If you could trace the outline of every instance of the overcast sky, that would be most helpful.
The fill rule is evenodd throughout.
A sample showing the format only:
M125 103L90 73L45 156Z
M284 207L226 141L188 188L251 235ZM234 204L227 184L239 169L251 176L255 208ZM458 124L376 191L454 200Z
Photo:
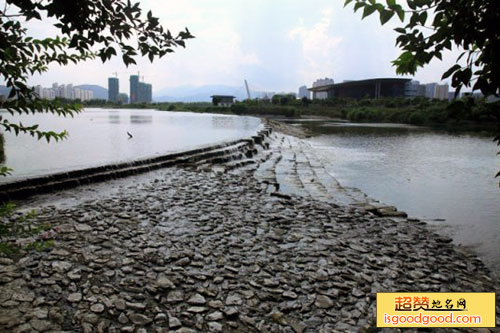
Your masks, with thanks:
M343 0L251 0L174 0L141 0L141 6L145 11L151 10L164 27L175 33L187 26L196 39L188 40L186 49L181 48L152 64L146 59L139 60L137 66L124 67L119 57L105 64L97 60L66 67L53 66L43 75L33 77L29 83L49 86L53 83L96 84L107 87L107 79L114 71L119 73L121 92L128 92L128 75L140 71L145 81L153 84L153 91L157 92L163 88L187 85L221 84L235 86L241 86L246 78L253 90L280 91L296 91L300 85L311 86L315 79L327 77L332 78L337 82L378 77L396 77L395 70L391 63L400 53L395 46L396 33L392 30L399 23L395 19L384 26L380 26L378 15L361 20L361 13L354 13L351 6L343 8ZM443 62L436 61L416 74L415 78L423 83L439 82L442 73L453 64L456 58L456 51L444 55ZM30 23L30 33L36 37L53 36L55 30L51 26L51 22L46 21Z

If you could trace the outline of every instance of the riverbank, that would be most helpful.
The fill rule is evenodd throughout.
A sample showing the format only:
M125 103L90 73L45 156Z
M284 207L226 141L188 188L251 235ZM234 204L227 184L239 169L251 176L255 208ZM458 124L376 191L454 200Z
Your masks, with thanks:
M474 255L429 230L426 224L415 219L378 216L364 207L338 203L342 188L322 188L316 179L324 181L318 165L300 140L275 132L270 139L270 147L255 157L256 163L229 170L205 166L180 166L34 198L21 205L25 211L35 207L40 211L34 223L48 223L53 227L47 234L55 240L55 247L39 252L25 253L19 261L0 258L0 327L2 331L58 330L92 332L101 331L256 332L350 332L374 327L375 297L378 291L495 291L498 284L488 276L488 271ZM345 191L345 198L355 199L355 193ZM298 146L301 151L287 150Z

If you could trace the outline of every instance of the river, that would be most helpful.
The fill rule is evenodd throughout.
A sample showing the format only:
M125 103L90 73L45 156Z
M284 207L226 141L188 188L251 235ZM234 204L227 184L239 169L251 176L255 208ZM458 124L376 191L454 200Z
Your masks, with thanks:
M41 130L68 131L70 136L65 140L49 144L44 140L37 141L28 135L16 135L12 133L5 133L6 165L13 169L12 175L0 178L0 182L8 182L19 179L75 169L133 160L186 150L208 145L250 137L262 127L261 122L259 118L182 112L167 112L144 109L95 109L89 108L71 118L60 117L51 114L19 115L13 117L5 111L0 111L2 117L20 121L25 125L39 124ZM127 133L132 134L131 139Z
M440 232L451 237L458 244L473 248L496 275L500 277L500 191L498 181L494 177L500 168L500 157L496 157L497 147L490 134L460 134L420 127L389 124L361 124L325 122L302 122L304 126L314 131L315 135L308 140L327 167L329 172L343 185L358 188L373 198L397 207L412 216L423 219Z

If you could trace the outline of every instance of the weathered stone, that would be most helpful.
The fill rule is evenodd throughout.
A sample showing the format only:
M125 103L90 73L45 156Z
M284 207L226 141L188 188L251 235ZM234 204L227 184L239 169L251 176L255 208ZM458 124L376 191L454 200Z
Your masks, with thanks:
M159 313L155 316L154 321L156 323L162 323L167 321L168 319L166 314L164 313Z
M283 295L283 297L291 299L295 299L297 298L297 294L295 292L291 291L284 291L282 295Z
M223 327L220 323L216 322L209 322L208 325L209 332L221 332L223 331Z
M173 329L181 327L182 325L181 321L177 318L172 316L169 316L168 321L169 319L169 328Z
M152 319L142 314L137 313L133 313L128 316L131 322L137 325L143 326L147 325L152 322Z
M237 317L239 315L239 311L234 307L229 307L224 310L224 315L225 313L226 317L231 318Z
M203 305L206 303L206 299L203 296L199 294L196 294L194 295L188 299L187 303L193 305Z
M37 319L34 319L30 321L30 324L32 328L38 331L46 331L50 329L51 328L51 324L50 321L41 320Z
M118 318L118 321L122 324L126 324L130 321L129 320L125 313L121 312Z
M192 329L184 327L181 328L175 331L177 333L196 333L196 331Z
M172 303L182 302L184 299L184 294L182 290L175 290L170 292L169 292L167 296L167 302Z
M67 299L68 301L73 303L80 302L82 299L82 294L80 293L73 293L69 295L68 295Z
M71 280L76 281L81 279L81 277L80 270L76 269L77 270L73 270L67 273L68 278Z
M159 277L156 282L160 288L167 289L175 289L175 284L170 281L167 277L163 276L161 277Z
M130 309L137 310L143 310L147 307L142 303L140 303L126 302L126 307Z
M295 333L303 333L307 327L304 323L296 321L291 321L289 324L292 329L293 329Z
M26 333L33 332L33 327L28 323L26 323L17 327L13 330L13 333Z
M4 257L0 257L0 265L10 265L14 264L14 261L12 259Z
M315 305L319 308L320 308L326 309L331 307L335 304L334 303L328 296L322 295L318 295L316 299Z
M48 309L44 308L35 308L37 309L33 309L31 313L33 316L39 319L46 319L48 316Z
M104 305L100 303L95 303L97 304L93 304L90 308L91 311L95 313L102 313L104 311L105 307Z
M222 312L218 311L215 311L206 316L206 319L209 321L216 321L221 320L223 319L223 315Z
M235 295L231 295L226 298L226 305L230 306L233 305L240 305L244 302L243 301L240 296Z
M122 311L126 309L126 303L124 299L118 298L119 299L115 299L113 303L116 308L117 309Z
M35 300L35 296L34 292L22 290L18 290L20 291L14 291L11 297L11 298L14 301L25 302L33 302L34 298Z
M86 224L76 224L75 227L76 230L80 232L84 232L91 231L92 229L92 227Z
M72 266L73 265L69 262L65 261L56 261L52 263L52 268L58 272L63 273L68 271Z
M10 328L17 325L21 323L20 317L21 315L19 312L15 311L16 312L4 313L6 314L0 313L0 327L4 326L2 327Z
M188 312L197 313L202 313L207 311L209 309L205 307L193 306L188 308L187 309Z

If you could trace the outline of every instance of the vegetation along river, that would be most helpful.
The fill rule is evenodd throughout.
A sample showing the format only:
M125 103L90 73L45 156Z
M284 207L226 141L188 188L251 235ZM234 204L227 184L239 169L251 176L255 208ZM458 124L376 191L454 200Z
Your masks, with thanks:
M316 135L308 140L315 149L332 175L344 186L355 187L360 189L371 197L395 206L413 216L427 221L441 232L453 238L456 243L473 248L496 275L500 276L500 192L498 181L494 177L500 168L500 157L496 157L497 147L490 135L474 133L462 134L452 133L425 128L390 124L362 124L322 122L304 122L303 126L313 130Z

